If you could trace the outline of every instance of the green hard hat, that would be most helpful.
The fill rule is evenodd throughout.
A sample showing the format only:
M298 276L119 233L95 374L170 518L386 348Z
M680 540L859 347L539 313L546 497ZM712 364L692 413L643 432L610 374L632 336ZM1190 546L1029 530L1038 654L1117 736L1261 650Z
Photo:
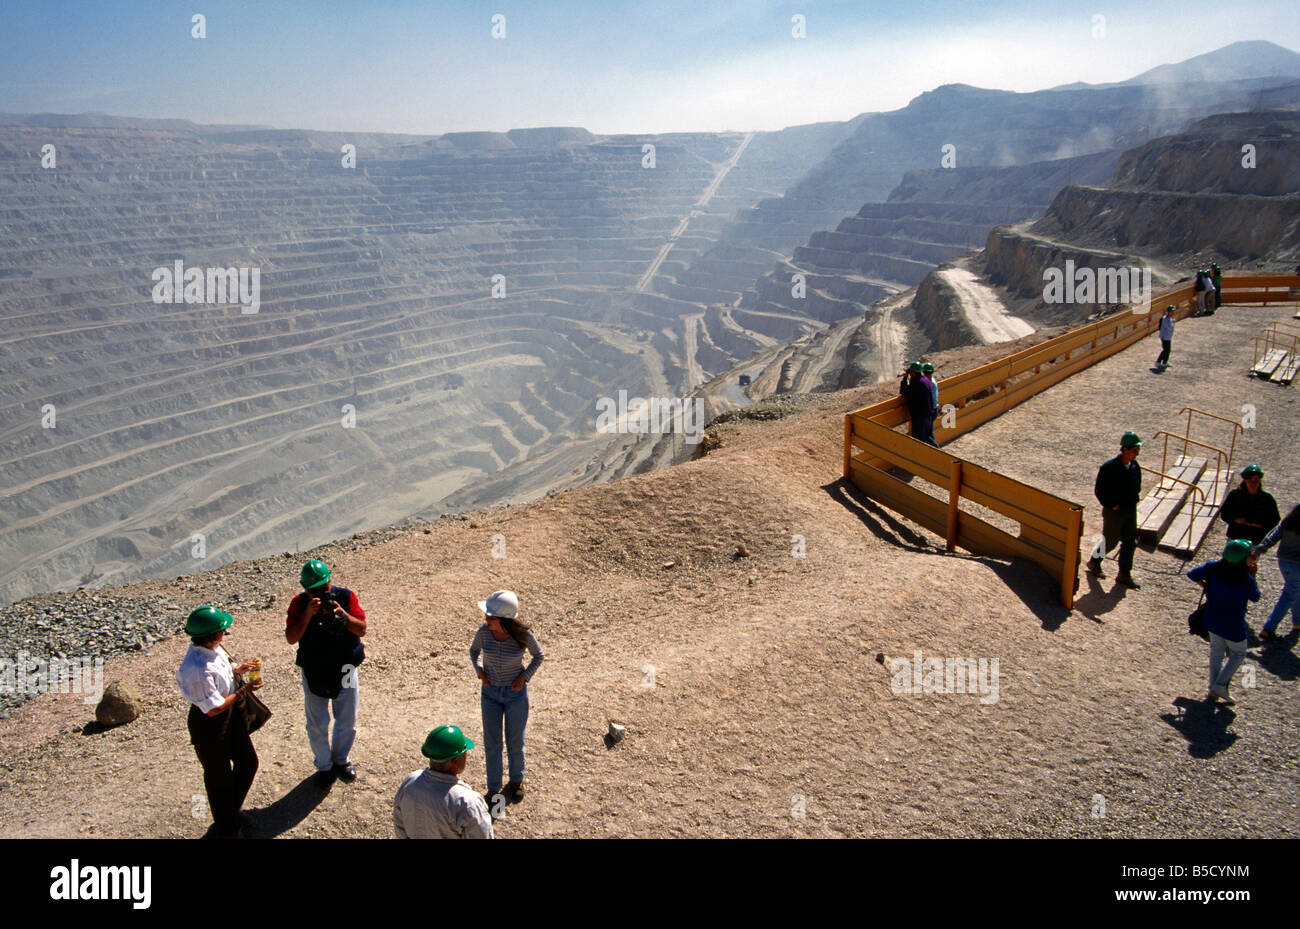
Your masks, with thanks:
M422 746L421 751L424 756L438 762L451 761L473 748L475 744L464 735L459 727L452 725L442 725L431 731Z
M1223 555L1223 560L1228 563L1240 563L1245 561L1249 556L1253 550L1253 546L1251 542L1245 539L1233 539L1227 543Z
M933 363L925 362L922 366L923 373L933 373L935 369Z
M193 610L189 615L183 629L189 636L208 636L227 629L233 624L233 619L230 614L205 604Z
M908 367L908 371L917 372L923 372L923 367L921 363L917 361L913 361Z
M329 583L331 572L324 562L314 559L304 564L300 577L300 584L307 589L311 589Z
M1139 447L1144 444L1137 433L1130 431L1124 434L1121 439L1121 448Z
M1176 311L1175 310L1175 305L1166 305L1166 312Z
M1243 478L1252 475L1257 475L1262 478L1264 473L1258 464L1250 464L1244 468L1241 474Z

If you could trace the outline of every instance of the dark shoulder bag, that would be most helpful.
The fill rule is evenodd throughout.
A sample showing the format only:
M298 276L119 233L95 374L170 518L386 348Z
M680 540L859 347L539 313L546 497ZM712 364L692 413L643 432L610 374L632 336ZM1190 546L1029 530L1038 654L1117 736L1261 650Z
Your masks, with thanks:
M1214 571L1212 568L1208 573L1198 606L1188 617L1188 633L1209 641L1209 634L1205 624L1205 614L1207 607L1205 600L1209 585L1214 575Z
M262 726L272 716L272 712L253 690L248 690L241 693L237 698L233 708L244 719L247 730L250 735ZM235 673L234 677L236 688L244 686L245 682L243 676Z

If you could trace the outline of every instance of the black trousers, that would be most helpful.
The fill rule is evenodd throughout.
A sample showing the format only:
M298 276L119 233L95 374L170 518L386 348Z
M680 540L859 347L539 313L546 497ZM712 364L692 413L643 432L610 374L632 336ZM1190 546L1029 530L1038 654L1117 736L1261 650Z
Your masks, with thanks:
M1171 348L1171 340L1162 340L1162 350L1156 361L1157 366L1166 364L1169 360Z
M928 411L922 412L910 412L910 431L913 438L938 448L933 429L934 418Z
M203 768L205 789L217 834L228 835L239 829L239 812L253 782L258 766L258 758L241 714L231 709L214 717L208 716L191 704L187 723L196 754Z
M1103 532L1105 549L1108 554L1118 544L1118 564L1121 573L1128 574L1132 569L1138 534L1136 508L1136 504L1128 507L1123 507L1118 511L1103 508Z

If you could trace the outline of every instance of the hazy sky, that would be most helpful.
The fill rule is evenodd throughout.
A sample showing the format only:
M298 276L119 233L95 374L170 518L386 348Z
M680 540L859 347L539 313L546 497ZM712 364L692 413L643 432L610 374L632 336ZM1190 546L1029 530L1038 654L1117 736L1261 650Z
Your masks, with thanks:
M227 0L79 2L5 0L0 7L0 112L100 112L131 116L184 118L207 123L255 123L287 128L428 133L574 124L598 132L769 129L901 107L919 93L952 82L1027 92L1078 80L1094 83L1124 80L1159 64L1179 61L1239 40L1262 39L1300 50L1300 14L1295 0L1238 3L1182 2L926 2L922 0L817 0L722 2L711 0L492 0L364 0L295 2ZM191 15L205 14L207 38L191 38ZM492 38L492 16L505 16L505 38ZM792 38L794 15L805 17L807 38ZM1104 17L1104 36L1093 37L1097 16Z

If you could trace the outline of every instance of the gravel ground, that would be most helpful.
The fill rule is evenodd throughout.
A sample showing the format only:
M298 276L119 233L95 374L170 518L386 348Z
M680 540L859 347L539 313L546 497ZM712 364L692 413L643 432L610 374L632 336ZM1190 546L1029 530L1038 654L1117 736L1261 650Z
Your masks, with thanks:
M203 601L227 606L236 616L231 654L262 657L272 720L254 737L262 762L249 799L255 836L384 837L391 835L391 803L402 777L423 764L417 746L433 725L454 721L478 744L464 777L484 788L478 689L466 651L480 618L474 603L500 586L515 589L548 657L530 686L527 798L496 826L500 837L1084 836L1294 837L1300 830L1294 786L1300 776L1300 663L1288 645L1252 650L1230 710L1204 705L1206 646L1184 633L1196 590L1164 554L1139 553L1141 592L1085 581L1075 612L1057 606L1055 584L1035 566L943 551L940 540L849 490L839 481L844 412L893 394L890 384L810 398L775 422L741 417L713 426L712 450L700 460L528 504L354 537L309 553L234 565L206 574L94 592L105 609L119 597L159 605L158 622L172 622ZM198 837L206 831L201 773L185 733L186 708L173 680L187 643L179 636L109 657L106 679L130 682L142 693L144 715L132 724L100 732L76 695L43 695L0 719L0 836ZM1184 404L1225 411L1256 402L1259 423L1238 455L1260 459L1280 500L1295 501L1296 392L1244 378L1252 332L1282 310L1241 311L1180 325L1169 374L1148 373L1158 347L1151 339L1063 383L953 444L958 453L1082 502L1090 501L1094 472L1124 428L1167 428ZM313 793L299 682L282 626L300 562L313 553L325 558L341 583L357 590L370 618L353 784ZM917 653L1000 663L996 699L985 692L904 691L892 669ZM954 372L1014 349L1006 345L941 354L941 370ZM627 725L627 739L610 748L602 740L611 719ZM1276 587L1276 561L1260 570L1267 599ZM503 535L506 558L492 557Z

